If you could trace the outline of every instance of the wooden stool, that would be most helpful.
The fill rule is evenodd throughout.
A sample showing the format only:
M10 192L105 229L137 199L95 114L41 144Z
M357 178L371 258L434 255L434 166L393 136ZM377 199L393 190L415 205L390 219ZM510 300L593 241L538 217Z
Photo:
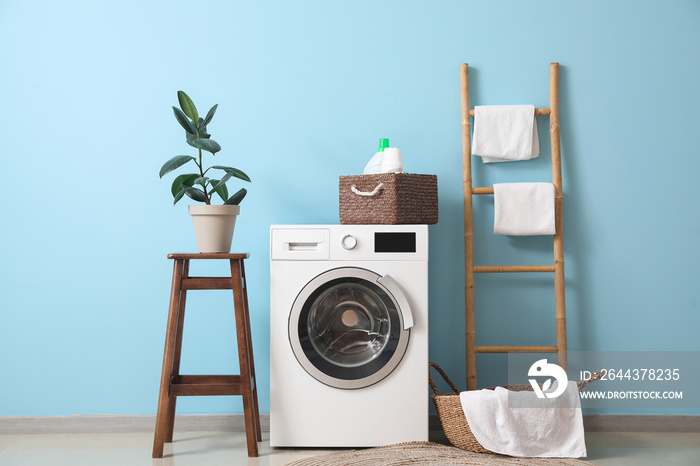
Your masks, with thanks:
M177 396L241 395L243 400L248 456L258 457L258 442L262 440L254 365L244 266L244 259L249 258L248 254L204 254L169 254L168 259L174 259L172 284L159 396L154 439L153 458L162 458L164 443L172 441ZM231 289L233 293L240 375L180 375L179 371L186 297L187 290L220 290ZM230 261L231 277L189 277L189 262L194 259L226 259Z

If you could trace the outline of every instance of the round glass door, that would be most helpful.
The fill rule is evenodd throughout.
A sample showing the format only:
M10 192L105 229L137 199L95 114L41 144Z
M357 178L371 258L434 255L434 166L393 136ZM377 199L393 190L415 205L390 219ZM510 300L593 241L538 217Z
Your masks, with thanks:
M388 376L400 362L407 348L410 332L403 329L402 313L394 297L379 280L382 276L361 268L346 267L327 271L310 281L299 294L292 308L289 323L290 342L296 358L308 373L321 382L337 388L356 389L371 385Z

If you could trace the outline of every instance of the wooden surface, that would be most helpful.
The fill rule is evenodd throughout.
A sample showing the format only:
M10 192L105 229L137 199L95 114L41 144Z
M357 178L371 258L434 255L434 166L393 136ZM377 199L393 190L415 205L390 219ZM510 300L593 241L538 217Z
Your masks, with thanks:
M172 253L167 255L168 259L226 259L231 260L244 259L249 258L249 253Z
M535 111L535 115L550 115L551 113L551 109L545 108L536 108ZM475 115L475 111L476 110L472 109L468 111L470 116L474 116Z
M471 122L469 114L469 89L468 64L462 64L460 69L462 123L462 133L463 151L462 155L463 169L464 226L465 235L464 239L465 249L465 312L466 363L467 385L468 389L476 389L475 324L474 256L473 213L472 184L471 155Z
M551 265L511 265L507 266L473 266L474 273L504 273L549 272L555 272L555 267Z
M478 353L511 353L515 352L520 353L529 352L534 353L557 352L559 348L556 346L476 346L474 350Z
M476 368L476 353L541 352L557 352L557 362L565 371L567 367L566 352L567 348L563 237L563 199L559 115L559 63L550 63L549 109L536 108L535 115L550 116L550 130L552 170L552 182L555 187L555 222L556 232L553 238L553 265L502 265L474 266L473 205L471 196L493 194L493 187L472 187L471 129L470 116L474 116L474 110L470 109L468 69L468 64L461 64L460 73L462 117L463 166L465 270L466 371L467 377L467 389L472 390L477 388ZM523 272L554 272L555 315L557 345L551 346L476 346L475 302L474 273L520 273Z
M550 63L550 93L549 97L551 113L550 118L550 127L552 170L553 183L556 189L555 202L555 226L556 232L553 239L555 273L554 271L555 286L556 329L558 352L558 363L566 372L567 368L566 350L567 345L565 298L564 252L563 239L563 194L561 160L559 116L559 63Z
M258 457L257 442L262 441L256 379L255 374L245 275L244 259L248 258L248 254L196 254L182 253L168 254L168 258L174 260L171 292L156 420L152 458L163 458L164 443L172 443L177 396L208 396L241 395L243 400L248 456ZM180 364L187 290L213 290L228 289L232 290L236 328L240 374L230 375L180 375ZM194 259L225 259L230 261L230 277L189 277L189 262Z

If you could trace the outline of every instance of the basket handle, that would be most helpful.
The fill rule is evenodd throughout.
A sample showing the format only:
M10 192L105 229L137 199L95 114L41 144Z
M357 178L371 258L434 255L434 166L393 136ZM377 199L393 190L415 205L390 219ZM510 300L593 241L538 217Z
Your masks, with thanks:
M429 362L429 368L431 367L435 368L456 394L459 394L460 392L454 384L440 367L440 366L433 362ZM439 392L435 383L429 370L428 374L429 378L429 383L435 395L439 395Z
M380 192L384 187L384 183L379 183L374 189L374 190L370 192L360 191L354 183L351 187L352 192L360 196L364 196L369 197L374 196Z
M579 382L577 384L579 391L580 391L589 383L599 379L604 376L607 372L607 370L602 370L593 373L590 378L582 380Z

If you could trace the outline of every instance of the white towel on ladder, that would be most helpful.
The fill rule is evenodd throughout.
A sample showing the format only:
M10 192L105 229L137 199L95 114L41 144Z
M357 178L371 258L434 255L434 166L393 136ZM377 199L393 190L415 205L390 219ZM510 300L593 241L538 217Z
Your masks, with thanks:
M484 163L526 160L539 157L539 145L534 105L499 105L495 106L475 106L474 132L472 148L472 155L481 156Z
M540 182L530 182L528 183L504 183L494 184L494 234L518 236L543 235L552 235L556 234L555 219L555 187L552 183Z

